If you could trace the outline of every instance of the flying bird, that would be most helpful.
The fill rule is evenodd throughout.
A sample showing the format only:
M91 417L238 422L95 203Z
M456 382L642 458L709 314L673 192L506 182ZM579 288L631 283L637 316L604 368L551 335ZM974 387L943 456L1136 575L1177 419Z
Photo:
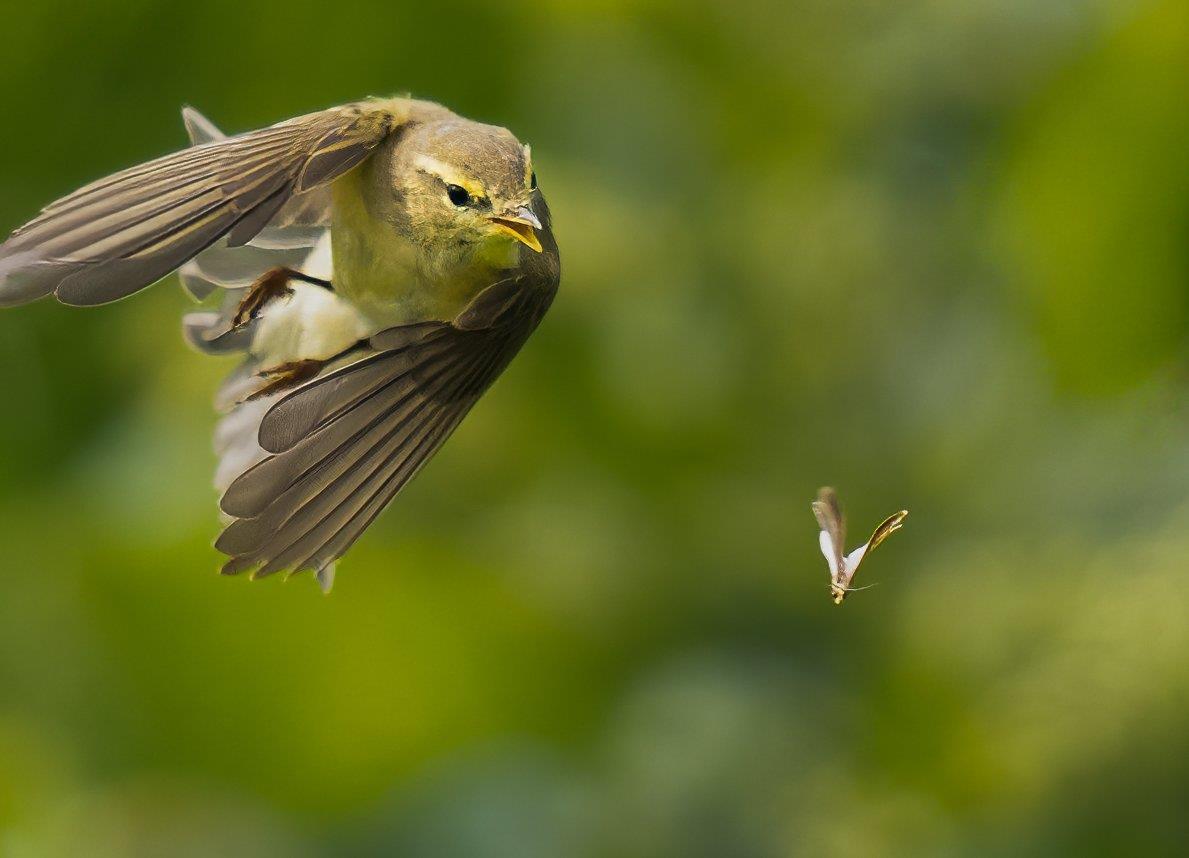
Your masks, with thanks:
M830 592L835 604L841 605L847 594L855 590L851 584L864 558L890 535L900 528L908 514L908 510L902 510L890 516L879 524L868 541L848 554L844 554L845 549L846 525L834 488L824 487L819 490L818 496L811 506L820 527L819 544L830 570Z
M218 306L184 317L187 341L204 353L244 355L215 398L223 415L214 434L219 460L215 480L226 525L215 544L226 556L224 574L313 571L324 591L333 584L335 563L438 449L526 341L550 306L559 284L560 264L548 208L538 185L530 149L504 128L473 122L429 101L396 98L367 100L306 115L230 138L190 107L182 112L193 146L89 184L50 205L0 245L0 307L21 304L53 294L64 305L93 306L125 298L176 271L192 296Z

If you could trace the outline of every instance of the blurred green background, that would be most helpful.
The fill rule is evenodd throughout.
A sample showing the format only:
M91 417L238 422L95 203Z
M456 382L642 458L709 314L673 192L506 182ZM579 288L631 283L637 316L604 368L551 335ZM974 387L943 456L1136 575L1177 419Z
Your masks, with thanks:
M216 576L211 393L230 365L190 353L178 334L187 300L171 282L112 307L83 311L44 303L0 315L0 584L0 855L8 856L418 856L462 858L1185 854L1189 840L1189 534L1189 7L1181 0L902 0L895 2L649 0L384 2L44 2L5 9L0 231L83 182L182 145L178 106L190 102L234 132L370 94L412 91L531 141L563 253L563 289L540 331L439 456L341 564L336 592L323 599L309 577L253 583ZM900 506L913 514L862 573L882 586L832 607L808 502L822 483L838 486L857 537Z

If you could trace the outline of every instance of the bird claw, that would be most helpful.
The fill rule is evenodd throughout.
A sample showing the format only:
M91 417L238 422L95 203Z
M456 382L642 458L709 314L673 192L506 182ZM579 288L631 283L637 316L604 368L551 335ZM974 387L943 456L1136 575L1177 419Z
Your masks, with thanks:
M277 267L268 270L253 282L247 289L231 321L231 330L239 328L256 318L265 306L275 298L291 295L294 290L287 284L296 272L284 267Z
M242 402L249 402L291 389L315 377L324 365L324 360L309 359L289 362L257 372L258 377L269 380L267 384L247 396Z

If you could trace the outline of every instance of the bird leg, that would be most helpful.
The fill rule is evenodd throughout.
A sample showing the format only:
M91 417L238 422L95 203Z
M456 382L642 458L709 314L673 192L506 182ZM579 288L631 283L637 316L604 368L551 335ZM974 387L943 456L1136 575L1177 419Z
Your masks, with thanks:
M239 327L255 318L266 305L275 298L292 294L292 290L287 283L292 279L312 284L329 290L333 288L330 281L315 277L287 267L279 266L270 269L255 280L247 289L233 317L231 325L233 329Z
M314 378L327 366L343 359L357 351L368 347L369 340L365 338L358 341L337 354L325 359L302 359L283 363L273 367L263 369L256 373L257 378L270 379L263 387L239 401L248 402L299 386L303 383Z
M288 362L261 371L257 374L260 378L269 379L268 383L246 397L243 401L253 401L297 386L315 377L327 362L319 359L306 359Z

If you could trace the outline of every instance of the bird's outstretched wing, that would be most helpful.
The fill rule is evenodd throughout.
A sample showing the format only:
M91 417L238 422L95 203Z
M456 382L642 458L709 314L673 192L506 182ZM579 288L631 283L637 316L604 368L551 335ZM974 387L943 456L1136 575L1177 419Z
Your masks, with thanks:
M186 340L201 352L221 354L246 351L251 343L255 321L237 328L232 325L246 288L271 269L279 267L294 269L327 280L333 279L329 226L331 198L329 185L324 185L292 197L248 243L241 246L229 246L227 239L221 239L186 262L177 272L182 285L198 301L203 301L215 292L224 291L220 309L190 312L183 318L183 327ZM198 146L228 139L226 135L212 122L191 106L182 109L182 117L192 144ZM230 448L255 447L254 439L227 438ZM231 426L237 425L237 418L230 421ZM226 481L218 487L226 489Z
M235 137L217 138L217 129L191 125L191 130L209 141L97 181L48 206L36 219L16 230L0 248L0 306L20 304L53 293L66 305L96 305L123 298L161 279L225 236L228 247L245 245L282 214L295 224L308 214L301 200L363 161L402 120L397 102L376 100L321 111ZM319 208L317 194L308 200Z
M234 479L220 501L223 511L234 519L217 540L216 547L231 557L222 568L226 575L251 570L256 577L282 571L314 570L327 586L323 573L345 551L443 443L519 349L547 308L553 292L515 277L487 288L454 321L420 323L389 329L371 338L367 355L331 371L275 401L260 421L257 438L266 457Z
M251 241L252 246L268 250L289 250L312 247L330 225L331 192L328 185L324 184L293 197L281 207L269 223L257 233ZM182 118L192 145L196 146L227 139L227 135L210 120L193 107L188 105L182 108Z

